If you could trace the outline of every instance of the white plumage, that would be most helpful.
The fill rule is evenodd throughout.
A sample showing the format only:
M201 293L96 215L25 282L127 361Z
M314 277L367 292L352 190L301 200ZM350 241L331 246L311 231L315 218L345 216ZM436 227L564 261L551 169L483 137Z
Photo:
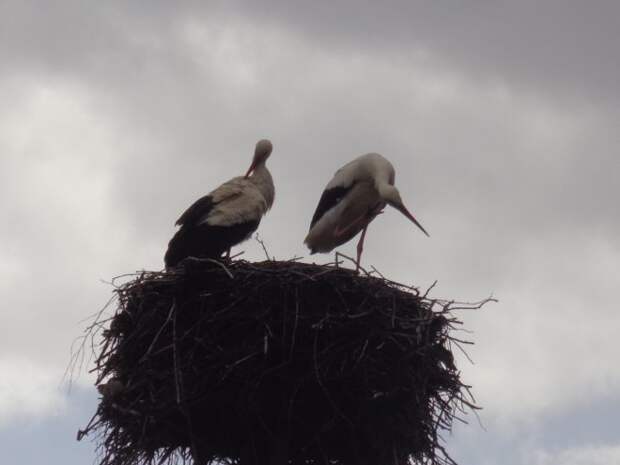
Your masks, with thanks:
M257 143L252 163L245 176L231 179L195 202L183 213L176 223L180 228L169 243L165 258L166 268L175 266L186 257L218 258L233 246L248 238L257 229L262 217L273 205L275 190L271 175L265 164L272 151L272 143L267 140L262 140Z
M427 235L429 235L408 210L401 199L399 191L394 187L395 171L391 163L378 153L369 153L355 159L338 170L323 192L311 222L310 230L304 241L313 253L331 251L336 247L347 242L362 231L357 248L357 268L359 265L365 236L368 225L388 204L397 209L413 222Z
M260 218L272 207L274 196L274 188L270 173L264 165L248 177L236 177L223 184L209 194L214 205L207 215L203 215L199 224L205 224L221 226L229 226Z

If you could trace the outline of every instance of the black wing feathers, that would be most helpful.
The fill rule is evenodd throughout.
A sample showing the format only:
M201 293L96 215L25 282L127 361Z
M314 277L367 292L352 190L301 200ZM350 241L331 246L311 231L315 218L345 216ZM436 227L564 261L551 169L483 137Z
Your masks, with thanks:
M175 224L180 226L196 224L209 214L215 204L211 195L205 195L193 203L178 219Z
M323 192L311 221L310 227L312 228L316 222L320 220L326 212L338 204L353 187L355 183L353 183L347 187L339 186L327 189Z
M236 224L229 226L215 226L207 224L202 224L198 226L184 226L176 233L170 241L164 258L166 267L169 268L173 267L189 256L201 258L213 258L218 259L226 250L248 238L259 226L260 220L255 220Z

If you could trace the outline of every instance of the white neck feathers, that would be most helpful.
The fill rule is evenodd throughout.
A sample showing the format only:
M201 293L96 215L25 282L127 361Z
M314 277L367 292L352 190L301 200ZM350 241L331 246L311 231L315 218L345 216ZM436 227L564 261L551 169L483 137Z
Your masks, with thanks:
M248 179L254 184L264 197L268 207L270 209L274 201L275 191L273 180L271 175L264 162L257 165Z

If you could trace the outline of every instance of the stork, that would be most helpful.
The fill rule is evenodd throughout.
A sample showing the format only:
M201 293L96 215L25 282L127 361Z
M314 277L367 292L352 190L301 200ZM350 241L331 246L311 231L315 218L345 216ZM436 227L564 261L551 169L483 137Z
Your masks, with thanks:
M329 252L336 247L349 241L361 231L361 235L357 245L356 271L359 270L365 236L369 224L388 204L401 212L428 236L427 232L405 206L398 190L394 185L395 171L391 163L381 155L376 153L369 153L355 159L338 170L323 192L313 216L308 234L304 241L312 254L319 252Z
M180 216L176 223L180 228L170 241L164 260L167 269L173 267L187 257L210 258L220 258L225 251L229 255L231 247L247 239L257 229L262 218L273 204L275 193L272 177L265 164L272 151L272 143L268 140L260 140L257 144L252 162L245 176L235 177L196 201Z

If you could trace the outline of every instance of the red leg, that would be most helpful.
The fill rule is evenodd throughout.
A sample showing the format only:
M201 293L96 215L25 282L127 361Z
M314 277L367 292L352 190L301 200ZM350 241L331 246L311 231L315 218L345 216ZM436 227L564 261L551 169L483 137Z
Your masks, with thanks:
M359 272L361 256L363 251L363 244L368 226L368 223L363 229L359 240L357 246L357 255L356 268L356 272Z

